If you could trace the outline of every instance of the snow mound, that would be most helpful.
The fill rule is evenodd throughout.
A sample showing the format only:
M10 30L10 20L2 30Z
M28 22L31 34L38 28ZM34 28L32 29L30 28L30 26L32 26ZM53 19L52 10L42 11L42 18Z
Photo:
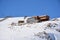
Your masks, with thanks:
M24 17L16 17L12 18L9 18L5 20L4 19L1 23L0 21L0 40L60 40L60 18L56 18L59 20L56 21L55 19L53 20L42 22L37 23L27 24L27 23L22 25L18 25L18 21L20 20L24 20ZM12 22L13 25L11 25Z

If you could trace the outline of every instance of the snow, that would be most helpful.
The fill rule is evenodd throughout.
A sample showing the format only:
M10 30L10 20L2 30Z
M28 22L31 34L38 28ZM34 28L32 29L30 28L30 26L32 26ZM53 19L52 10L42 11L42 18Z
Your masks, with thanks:
M20 20L24 20L24 17L12 17L14 18L9 18L5 20L4 19L1 23L0 21L0 40L50 40L51 37L51 39L52 40L60 40L60 32L55 29L60 29L60 21L52 21L52 20L38 23L28 24L20 25L19 27L18 22ZM11 25L12 22L16 23L18 25ZM40 34L39 35L37 34L39 33L42 33L42 35ZM46 26L49 24L50 22L50 26ZM47 35L44 34L45 31ZM39 36L36 36L35 37L35 33L36 35L38 35ZM60 20L60 18L57 19ZM47 37L47 38L45 37L46 35ZM49 35L50 37L48 38Z

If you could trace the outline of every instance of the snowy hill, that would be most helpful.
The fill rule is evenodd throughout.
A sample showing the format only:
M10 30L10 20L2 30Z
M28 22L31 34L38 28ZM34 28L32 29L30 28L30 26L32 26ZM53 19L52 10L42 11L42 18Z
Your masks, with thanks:
M1 18L0 19L1 20L2 20L3 21L0 21L0 36L0 40L60 40L60 18L56 18L51 20L42 22L29 24L30 23L26 23L22 25L18 25L18 21L21 20L25 20L24 17L14 17L10 18L5 18L7 19ZM3 20L2 19L5 19Z

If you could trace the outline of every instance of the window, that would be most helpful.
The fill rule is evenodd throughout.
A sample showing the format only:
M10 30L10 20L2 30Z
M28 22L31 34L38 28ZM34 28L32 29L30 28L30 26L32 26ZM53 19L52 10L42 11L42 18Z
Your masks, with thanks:
M24 21L18 21L18 23L24 23Z

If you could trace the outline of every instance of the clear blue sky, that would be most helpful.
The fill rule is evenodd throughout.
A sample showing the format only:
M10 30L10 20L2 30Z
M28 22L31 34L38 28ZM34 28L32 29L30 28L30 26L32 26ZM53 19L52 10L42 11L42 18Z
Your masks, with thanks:
M11 16L16 16L14 17L21 16L31 16L42 15L46 14L50 16L52 18L56 17L60 17L59 13L60 15L60 0L0 0L0 17Z

